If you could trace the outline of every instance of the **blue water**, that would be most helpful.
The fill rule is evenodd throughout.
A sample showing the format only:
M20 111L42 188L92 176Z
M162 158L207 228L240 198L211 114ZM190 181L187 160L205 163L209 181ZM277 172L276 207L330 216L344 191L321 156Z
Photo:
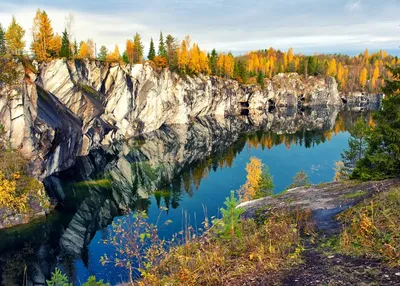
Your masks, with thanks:
M87 157L79 159L73 168L49 178L45 182L48 193L59 200L55 214L42 221L0 232L0 284L21 285L23 270L27 264L29 280L43 282L57 266L77 285L81 285L91 274L114 285L128 280L127 271L110 263L103 266L99 259L105 254L112 258L115 254L115 248L102 242L113 234L111 222L129 217L123 213L146 209L150 222L155 223L161 212L161 223L172 219L172 223L160 230L160 236L167 239L182 230L184 220L195 228L200 226L206 217L219 216L219 210L232 190L238 190L246 181L246 165L253 156L260 158L273 176L276 193L282 192L291 182L293 176L302 169L307 173L310 181L315 184L332 181L334 174L334 163L340 160L342 151L347 148L349 135L347 131L360 115L367 119L371 113L362 114L349 112L337 113L322 112L320 117L325 119L322 129L310 130L302 115L289 117L295 122L284 130L269 131L246 129L243 134L235 130L235 124L219 123L210 119L196 122L186 129L166 127L134 142L123 142L105 149L96 150ZM286 134L287 129L296 130L295 134ZM166 206L169 211L160 211L160 206ZM332 121L328 115L335 116Z
M220 168L216 171L211 170L201 182L199 187L192 196L183 194L176 209L170 208L168 213L162 211L161 223L169 218L172 222L167 229L159 231L163 237L167 238L183 229L182 221L183 211L187 212L192 225L198 224L201 228L200 224L204 219L204 213L203 206L206 206L208 217L219 215L218 209L223 207L224 199L229 195L231 190L236 190L247 181L245 167L253 155L259 158L268 166L274 180L276 194L282 191L291 183L292 177L301 170L305 170L311 182L315 184L332 181L334 174L334 163L340 160L340 154L347 146L349 134L345 132L333 135L332 140L309 148L291 143L289 150L284 144L268 149L255 148L247 144L243 150L235 157L231 167ZM109 282L113 285L126 280L126 271L120 268L116 268L112 265L102 266L99 262L102 255L112 256L114 249L103 244L102 240L112 230L110 225L106 230L98 231L89 246L89 264L87 269L81 261L76 261L76 276L85 280L90 274ZM154 223L160 213L156 200L153 196L148 210L149 218Z

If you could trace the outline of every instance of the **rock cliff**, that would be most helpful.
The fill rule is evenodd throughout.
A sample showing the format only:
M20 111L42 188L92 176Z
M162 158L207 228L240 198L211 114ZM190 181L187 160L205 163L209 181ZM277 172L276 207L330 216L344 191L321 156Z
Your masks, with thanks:
M267 81L265 90L255 85L241 85L237 81L207 76L182 77L166 69L160 71L153 69L149 63L130 65L84 60L68 61L64 59L39 64L34 63L35 68L29 68L20 63L17 68L21 70L21 75L16 86L10 86L0 82L0 122L4 127L7 138L13 147L21 149L24 155L31 159L35 175L43 178L51 174L68 168L73 165L77 155L87 155L91 148L110 143L121 138L125 139L156 130L165 124L185 124L197 117L234 115L251 113L255 123L260 120L256 118L259 114L276 107L288 107L326 105L340 106L342 102L334 78L312 78L304 79L296 74L280 74Z

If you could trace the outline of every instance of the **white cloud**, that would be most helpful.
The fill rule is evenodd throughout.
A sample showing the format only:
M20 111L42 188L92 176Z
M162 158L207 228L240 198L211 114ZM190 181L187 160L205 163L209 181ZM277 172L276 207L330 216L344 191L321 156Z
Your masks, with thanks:
M194 0L190 2L182 0L165 1L157 0L142 2L115 0L112 6L106 5L104 1L98 0L98 4L89 9L89 0L80 5L74 0L69 0L73 2L67 7L76 7L75 10L64 9L59 3L47 2L48 6L40 5L46 11L52 21L54 30L59 33L63 32L66 16L72 12L75 17L75 25L73 29L73 35L78 41L90 38L94 39L98 47L105 44L111 51L116 43L123 51L126 39L133 38L134 33L140 33L147 53L150 36L157 42L160 29L181 39L187 34L203 49L210 50L214 48L221 51L231 51L237 54L251 50L273 47L284 50L294 46L296 52L332 52L355 51L360 52L366 48L376 50L383 48L394 50L399 46L400 38L398 23L399 6L396 0L388 0L381 4L371 0L348 1L344 0L327 0L322 2L318 0L300 0L287 5L279 0L260 1L251 0L245 5L237 0L226 1ZM11 14L15 14L17 20L26 30L26 40L30 44L32 20L38 7L27 4L23 5L7 4L0 0L0 22L6 27L11 20ZM348 13L344 14L343 5Z
M345 8L347 11L353 13L359 11L361 8L361 0L357 0L359 1L351 1L346 3Z

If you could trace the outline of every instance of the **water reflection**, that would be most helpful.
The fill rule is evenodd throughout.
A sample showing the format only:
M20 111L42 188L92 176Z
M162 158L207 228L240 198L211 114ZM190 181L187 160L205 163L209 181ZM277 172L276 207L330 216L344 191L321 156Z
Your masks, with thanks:
M283 143L289 150L293 144L310 148L332 140L332 136L348 130L361 115L367 120L371 120L371 112L356 113L349 110L342 110L325 108L298 110L292 109L276 110L272 113L254 112L242 118L209 118L195 119L190 125L163 126L161 129L132 140L125 141L93 151L88 156L80 158L73 168L46 179L45 184L50 195L58 200L57 215L50 217L47 221L0 232L0 252L1 282L5 285L20 285L27 264L27 273L30 283L43 283L55 266L61 263L65 271L72 277L76 277L75 260L78 257L85 267L89 267L90 254L87 248L97 231L101 230L111 223L114 217L124 214L127 210L148 210L153 195L158 206L163 205L172 210L178 208L184 195L194 196L205 178L212 172L232 166L235 157L246 148L270 149Z

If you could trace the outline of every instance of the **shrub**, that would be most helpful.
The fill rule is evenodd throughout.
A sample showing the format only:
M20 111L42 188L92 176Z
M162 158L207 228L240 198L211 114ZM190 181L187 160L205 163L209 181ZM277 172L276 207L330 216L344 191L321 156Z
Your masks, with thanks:
M307 173L303 170L302 170L296 174L292 179L292 183L286 188L289 189L305 186L306 186L311 184L308 178L308 177Z
M343 225L343 229L340 235L340 249L345 252L360 255L364 255L372 257L380 258L392 265L400 266L400 223L400 188L398 187L387 192L378 194L371 198L365 200L359 204L347 210L338 216Z

